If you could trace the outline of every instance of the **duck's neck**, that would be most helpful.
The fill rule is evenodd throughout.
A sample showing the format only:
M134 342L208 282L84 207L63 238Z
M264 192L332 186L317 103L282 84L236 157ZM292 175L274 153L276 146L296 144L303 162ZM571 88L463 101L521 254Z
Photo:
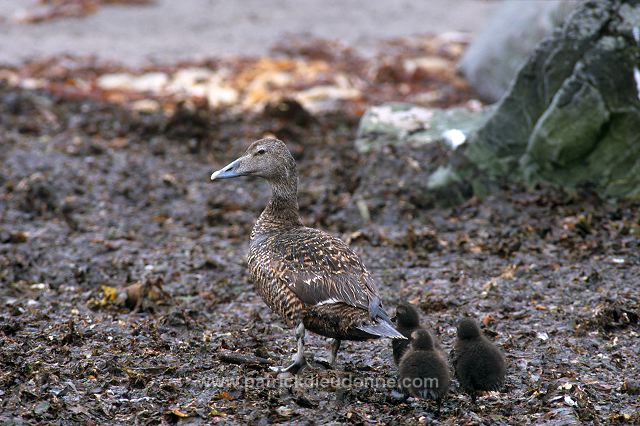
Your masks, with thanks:
M287 180L271 182L272 192L271 198L255 225L253 234L267 232L271 230L296 227L303 226L299 214L299 208L297 198L297 176L292 176Z

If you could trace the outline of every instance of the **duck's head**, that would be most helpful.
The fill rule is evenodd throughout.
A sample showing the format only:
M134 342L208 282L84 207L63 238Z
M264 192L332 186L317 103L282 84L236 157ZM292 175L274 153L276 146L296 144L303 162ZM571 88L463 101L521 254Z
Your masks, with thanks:
M457 326L457 334L458 338L462 340L467 339L473 339L479 337L481 332L479 327L473 319L469 318L465 318L460 320Z
M419 326L420 319L419 318L419 314L416 308L412 305L408 303L400 303L396 309L396 313L393 319L398 326L409 329L416 328Z
M253 142L242 156L211 175L211 181L232 178L243 176L257 176L265 179L273 183L292 180L292 178L297 179L295 160L286 146L283 141L273 138L265 138Z
M426 330L422 329L417 329L419 330L414 331L411 335L412 342L411 343L412 347L416 350L430 350L434 348L433 339L430 333Z

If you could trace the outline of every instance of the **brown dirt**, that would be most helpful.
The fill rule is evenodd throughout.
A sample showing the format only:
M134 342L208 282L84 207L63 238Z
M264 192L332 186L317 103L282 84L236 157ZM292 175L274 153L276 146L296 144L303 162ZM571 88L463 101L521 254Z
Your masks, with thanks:
M571 195L548 188L506 188L485 200L472 199L462 206L445 208L419 204L414 184L404 188L399 181L421 178L411 167L391 169L412 160L428 164L433 153L397 150L360 156L352 148L357 116L329 114L302 121L266 114L236 115L186 107L172 116L132 112L119 105L12 88L0 85L0 283L0 421L17 424L195 424L224 421L234 424L299 423L413 424L423 421L451 424L572 423L640 423L638 396L640 278L638 203L599 200L586 190ZM277 378L269 367L287 363L294 349L293 334L260 300L247 281L245 257L250 229L269 196L265 183L253 179L209 183L209 173L241 153L249 142L269 132L287 141L298 161L301 178L300 203L305 222L345 237L379 281L381 297L390 312L399 301L408 300L421 305L424 320L436 333L447 350L451 347L456 319L468 314L478 319L508 356L508 380L503 392L486 396L475 406L454 386L437 419L430 404L418 401L399 402L390 397L391 388L354 385L366 379L393 380L395 374L389 341L344 344L337 371L307 370L298 386L252 387L259 378ZM309 356L326 357L326 340L314 335L308 339ZM372 222L364 223L357 212L356 199L371 205ZM326 381L311 387L301 386L322 378Z

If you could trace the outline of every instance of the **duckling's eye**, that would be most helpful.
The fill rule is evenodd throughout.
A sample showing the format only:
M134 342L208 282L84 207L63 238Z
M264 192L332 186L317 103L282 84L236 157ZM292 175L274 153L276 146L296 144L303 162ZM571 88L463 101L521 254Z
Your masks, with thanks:
M266 153L266 150L264 148L260 148L260 149L256 151L255 155L262 155Z

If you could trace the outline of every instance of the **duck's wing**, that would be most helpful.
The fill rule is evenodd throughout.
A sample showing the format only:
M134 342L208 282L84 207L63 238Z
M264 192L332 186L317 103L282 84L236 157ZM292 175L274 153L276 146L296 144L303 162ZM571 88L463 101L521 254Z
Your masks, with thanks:
M344 303L367 310L372 318L380 317L388 320L388 316L382 308L373 279L358 256L341 240L322 231L310 228L300 228L280 236L271 248L272 268L278 270L280 276L303 303L310 306L334 303Z

